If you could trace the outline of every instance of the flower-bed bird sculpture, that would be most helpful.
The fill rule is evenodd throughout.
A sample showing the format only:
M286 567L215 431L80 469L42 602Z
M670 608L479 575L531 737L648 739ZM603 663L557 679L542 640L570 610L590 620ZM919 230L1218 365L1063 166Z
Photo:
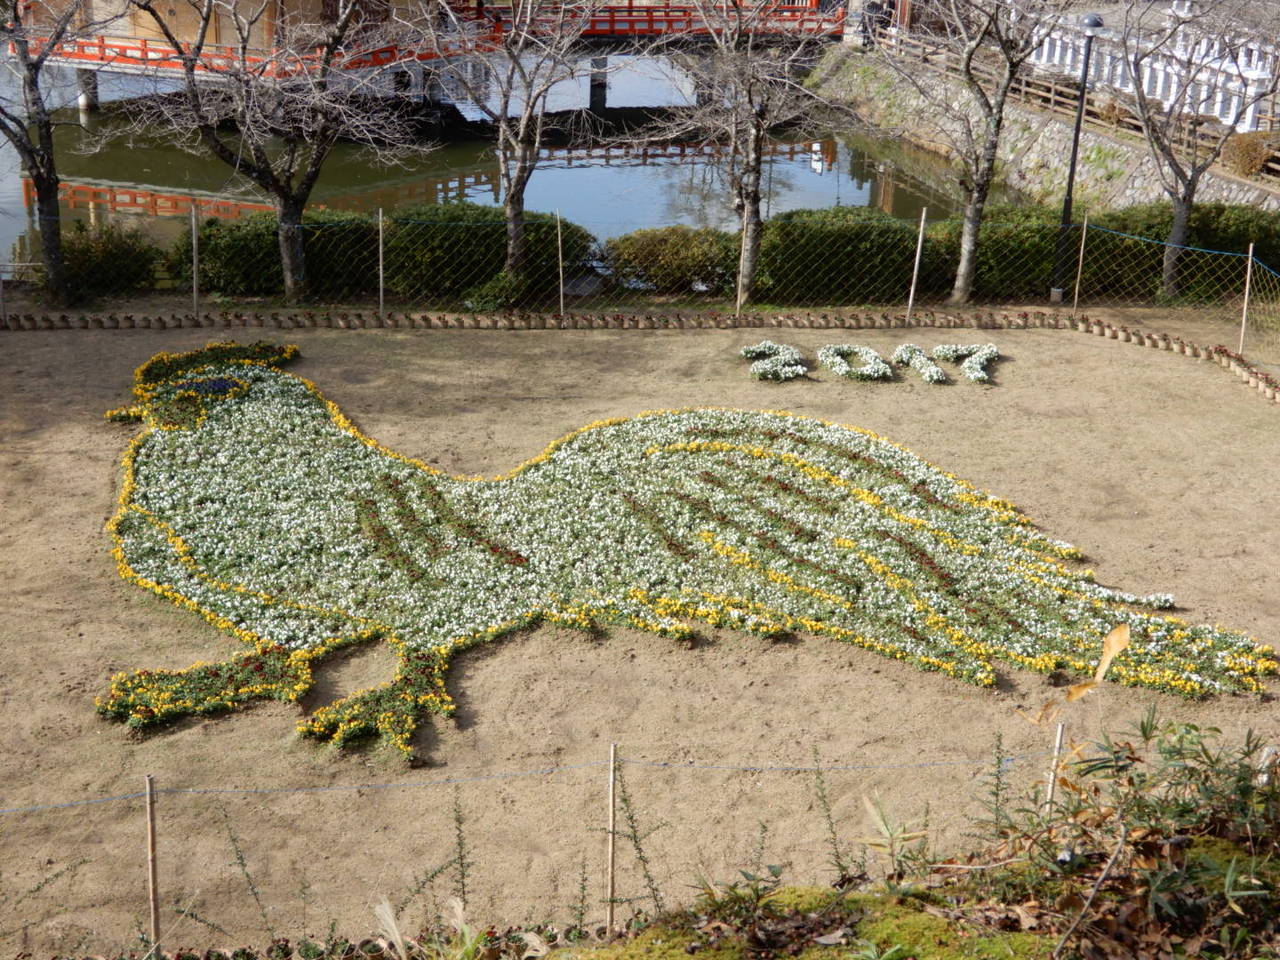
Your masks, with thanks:
M1126 622L1134 639L1109 668L1112 680L1194 695L1261 688L1260 678L1277 670L1269 649L1240 634L1143 611L1170 605L1170 597L1137 597L1097 585L1069 545L1046 538L1013 508L868 432L792 415L712 409L659 412L596 423L570 434L506 475L488 480L453 477L389 450L361 434L310 382L281 370L297 348L223 343L185 354L155 356L135 372L135 404L108 415L146 425L127 449L118 511L109 524L120 575L196 613L241 642L243 649L221 662L118 675L98 709L137 728L233 708L264 697L294 702L312 686L314 664L343 645L384 640L400 656L396 679L324 706L300 722L302 733L339 744L374 733L407 753L420 718L453 710L445 680L450 656L469 646L543 621L588 629L618 624L686 640L700 624L770 636L799 633L832 638L978 685L993 685L998 660L1039 671L1093 672L1109 629Z

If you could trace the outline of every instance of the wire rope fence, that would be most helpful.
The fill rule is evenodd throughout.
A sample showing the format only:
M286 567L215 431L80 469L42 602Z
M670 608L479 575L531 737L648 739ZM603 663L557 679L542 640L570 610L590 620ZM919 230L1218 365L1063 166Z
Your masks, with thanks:
M316 932L306 911L323 926L326 895L344 898L349 935L375 928L366 896L388 895L408 922L429 922L449 893L472 899L468 909L480 915L513 908L503 891L506 870L523 868L547 876L552 889L527 910L543 924L616 929L638 915L656 913L663 897L678 903L700 870L712 868L731 874L744 863L746 845L772 829L775 862L786 862L791 881L821 883L835 841L856 861L854 836L866 832L861 796L880 796L894 817L918 824L929 810L907 809L896 788L933 770L944 776L952 796L935 821L979 815L987 777L1025 794L1046 781L1062 756L1061 731L1053 750L1047 730L1044 749L1013 753L962 743L936 757L912 760L831 761L710 763L621 755L611 746L606 759L440 776L430 771L382 782L201 785L146 776L143 789L101 796L58 798L0 806L6 836L23 838L23 854L0 872L0 944L25 943L24 925L57 934L59 955L76 955L78 923L59 924L58 917L85 917L84 952L103 953L102 917L121 913L135 920L134 936L117 948L141 956L158 944L166 951L201 943L233 947L238 929L270 940ZM516 800L529 809L525 829L498 820L495 813ZM731 799L752 809L750 822L718 808ZM718 799L704 807L708 787Z
M781 312L806 309L941 304L950 298L961 258L961 220L903 220L861 207L782 212L764 222L747 299L739 289L740 235L730 230L674 224L629 231L623 224L593 223L593 231L553 213L527 213L513 226L497 207L455 203L421 205L369 215L319 210L290 234L294 248L286 259L277 220L270 214L196 221L175 240L162 240L151 224L68 231L65 261L70 288L83 297L140 298L166 292L190 299L192 311L242 303L285 304L286 289L310 304L343 304L387 310L571 313L714 311ZM1173 243L1098 223L1060 225L1015 209L985 221L979 235L968 298L978 304L1045 304L1053 287L1063 288L1073 310L1144 306L1186 312L1223 324L1222 342L1264 363L1280 365L1280 272L1267 260L1280 254L1271 236L1237 250ZM38 287L46 271L30 257L0 271L9 287ZM0 287L0 321L9 326L9 306ZM291 283L286 283L285 259L292 261Z

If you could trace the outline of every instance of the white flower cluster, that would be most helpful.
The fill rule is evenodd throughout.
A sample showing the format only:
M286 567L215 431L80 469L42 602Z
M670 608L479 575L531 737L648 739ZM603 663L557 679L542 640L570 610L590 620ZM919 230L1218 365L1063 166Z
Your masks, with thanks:
M932 357L936 360L951 362L961 362L961 374L971 382L986 383L991 382L986 367L999 358L999 351L994 343L964 345L958 344L937 345L932 351Z
M693 622L767 634L795 631L827 636L978 684L991 685L999 659L1037 670L1091 671L1099 659L1101 639L1117 622L1130 623L1135 639L1112 668L1122 681L1193 694L1256 688L1255 677L1269 670L1254 643L1242 634L1140 612L1133 605L1166 606L1169 597L1140 597L1104 588L1062 562L1079 556L1068 546L1041 536L1007 503L993 499L872 433L790 415L712 409L665 412L594 424L565 438L511 474L488 481L453 478L386 450L361 435L304 380L269 368L225 363L200 370L204 376L233 376L247 387L234 395L210 396L198 427L149 430L136 445L133 487L115 527L122 559L144 583L213 619L298 650L371 630L415 648L448 651L545 618L572 625L625 624L671 636L689 636Z
M947 379L943 371L919 346L909 343L904 343L897 348L891 358L892 362L904 366L909 366L917 372L926 383L935 384L945 383Z
M782 382L794 379L804 375L808 370L798 349L789 345L775 343L769 340L765 340L757 344L743 348L740 353L743 358L753 360L750 369L752 375L758 379Z
M893 375L891 368L874 349L866 346L847 344L832 344L819 348L817 355L819 362L838 376L858 380L891 380ZM856 356L861 362L861 366L854 367L847 361L849 356Z

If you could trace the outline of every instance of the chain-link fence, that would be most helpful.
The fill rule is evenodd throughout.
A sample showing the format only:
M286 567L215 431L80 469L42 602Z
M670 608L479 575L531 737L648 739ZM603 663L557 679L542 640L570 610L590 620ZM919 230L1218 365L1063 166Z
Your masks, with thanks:
M962 257L960 219L904 221L862 207L784 212L765 221L754 258L744 257L738 232L679 224L635 230L593 222L594 231L547 213L525 213L515 229L500 208L458 203L420 205L371 215L323 211L310 215L294 233L282 232L272 214L202 221L165 241L150 221L138 229L115 225L67 232L65 257L70 288L81 296L117 296L166 289L191 296L193 313L214 297L354 304L388 310L578 312L712 310L779 310L938 303L951 296ZM1280 364L1280 274L1249 250L1221 251L1178 245L1090 224L1062 227L1037 214L1007 211L983 224L973 263L970 300L988 304L1045 303L1055 287L1074 310L1127 306L1190 308L1199 317L1239 327L1250 353L1264 362ZM739 271L746 260L755 262L749 291L739 289ZM1235 348L1238 336L1224 327L1221 339ZM40 266L28 265L26 279L38 279Z

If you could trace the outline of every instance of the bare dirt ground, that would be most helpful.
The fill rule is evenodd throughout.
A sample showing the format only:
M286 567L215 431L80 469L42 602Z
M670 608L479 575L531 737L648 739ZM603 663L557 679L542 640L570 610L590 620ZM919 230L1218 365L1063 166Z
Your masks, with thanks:
M120 455L133 427L104 423L101 412L126 400L132 369L158 350L191 349L210 338L204 330L1 333L0 553L7 565L0 593L0 809L139 792L148 772L162 789L229 791L160 795L159 866L165 946L231 945L336 928L354 937L373 929L371 906L386 894L414 928L455 883L449 871L414 896L415 877L454 856L454 797L465 815L471 912L477 919L567 921L584 863L593 918L602 915L606 757L613 741L624 758L676 765L623 767L642 824L667 823L646 844L667 900L685 899L696 876L726 879L744 862L762 821L769 826L766 860L787 863L787 880L828 882L832 878L811 773L716 769L728 765L788 766L823 763L866 766L825 775L844 841L871 833L861 797L878 793L894 816L913 822L925 815L942 851L962 844L997 733L1010 754L1043 754L1053 733L1018 716L1053 694L1044 677L1007 670L998 692L979 691L830 641L773 644L725 633L690 651L649 635L619 630L598 641L547 627L462 656L450 676L459 716L423 731L417 748L431 763L412 770L385 750L339 753L295 737L299 707L273 704L138 740L94 714L93 699L118 670L177 666L225 654L231 642L203 622L118 579L103 530L117 494ZM782 386L751 381L736 350L761 338L761 331L294 331L304 357L296 366L372 437L455 472L497 474L587 421L660 407L715 405L789 410L870 428L1027 510L1047 531L1084 549L1101 582L1136 592L1173 591L1188 619L1227 624L1279 642L1280 410L1212 364L1065 331L768 331L813 355L822 343L852 338L886 352L899 343L991 338L1003 354L993 386L853 383L820 372ZM147 920L143 804L132 800L0 815L0 951L99 953L136 945ZM1222 698L1199 704L1107 684L1067 710L1070 737L1081 740L1132 726L1147 705L1240 738L1247 727L1280 741L1280 706L1270 698ZM307 707L391 675L391 657L374 648L326 669ZM626 849L618 892L638 897L644 885ZM1043 774L1043 755L1012 766L1022 786ZM500 779L492 775L556 768L562 772Z

